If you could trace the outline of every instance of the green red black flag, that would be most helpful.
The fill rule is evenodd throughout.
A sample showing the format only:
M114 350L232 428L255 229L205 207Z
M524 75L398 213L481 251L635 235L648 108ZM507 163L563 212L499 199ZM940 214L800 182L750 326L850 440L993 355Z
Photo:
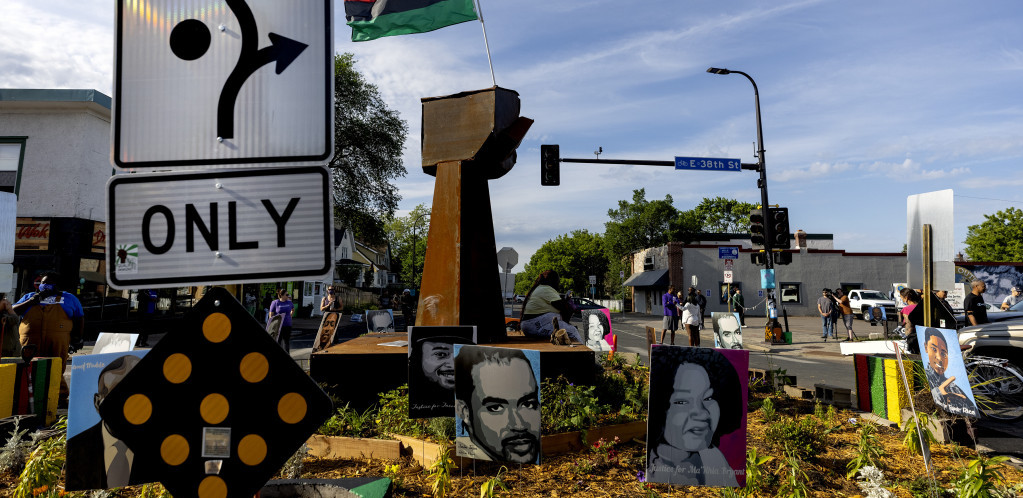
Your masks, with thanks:
M478 19L472 0L344 0L347 24L352 27L352 41L366 41L388 36L427 32L463 22Z

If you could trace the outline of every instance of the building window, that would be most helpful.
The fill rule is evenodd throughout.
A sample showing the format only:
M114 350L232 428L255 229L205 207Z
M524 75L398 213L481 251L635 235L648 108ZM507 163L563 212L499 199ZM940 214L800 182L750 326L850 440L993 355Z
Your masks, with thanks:
M742 282L735 282L730 284L719 282L719 303L725 306L728 302L728 298L737 290L742 290ZM749 304L748 302L743 304Z
M19 189L20 174L23 163L24 155L24 150L27 137L0 137L0 191L8 192L17 194Z
M650 271L654 269L653 257L645 257L644 262L644 271Z
M779 285L781 298L780 299L782 303L800 303L801 301L800 295L801 285L800 283L782 283Z

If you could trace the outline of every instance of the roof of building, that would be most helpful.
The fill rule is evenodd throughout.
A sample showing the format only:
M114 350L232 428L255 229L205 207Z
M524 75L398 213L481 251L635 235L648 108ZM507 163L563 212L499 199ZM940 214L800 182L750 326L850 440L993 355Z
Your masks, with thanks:
M112 102L111 97L92 89L0 89L0 101L21 102L93 102L107 109L111 109Z
M657 270L652 270L636 273L630 276L623 285L637 287L648 287L652 286L661 287L666 287L669 283L668 269L661 269Z

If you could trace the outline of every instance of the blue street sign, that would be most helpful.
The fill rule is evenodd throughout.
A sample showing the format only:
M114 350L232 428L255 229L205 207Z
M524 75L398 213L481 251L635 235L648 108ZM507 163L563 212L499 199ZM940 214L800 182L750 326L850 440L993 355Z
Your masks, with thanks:
M739 247L719 247L719 259L731 259L733 260L738 259L739 251Z
M675 156L675 170L696 170L719 171L730 171L741 172L741 163L740 159L714 158L682 157Z

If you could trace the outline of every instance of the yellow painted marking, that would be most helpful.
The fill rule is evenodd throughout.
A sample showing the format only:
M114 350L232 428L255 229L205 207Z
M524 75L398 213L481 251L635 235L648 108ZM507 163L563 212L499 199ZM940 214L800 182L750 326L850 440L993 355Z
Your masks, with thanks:
M227 486L224 480L217 476L208 476L201 481L198 488L198 498L225 498L227 495Z
M253 434L249 434L239 441L237 452L238 456L243 463L250 466L254 466L262 463L266 456L267 452L267 446L265 440L260 436Z
M143 394L134 394L125 401L123 408L123 412L126 420L133 425L139 425L148 421L152 414L153 406L149 398Z
M242 378L250 383L256 383L264 380L268 372L268 362L266 358L263 354L256 352L248 353L241 361L239 367Z
M307 410L307 404L305 399L300 394L292 392L282 396L278 404L278 413L282 421L286 423L293 424L300 422L305 417Z
M206 339L213 343L219 343L225 340L231 334L231 323L229 318L222 313L212 313L203 321L203 333Z
M176 353L169 356L164 360L163 369L163 375L168 381L175 384L179 384L187 380L190 376L192 368L191 361L186 355L180 353Z
M182 435L174 434L165 438L161 444L160 453L163 461L172 466L176 466L185 462L189 454L189 445L186 439Z
M200 407L200 413L204 421L210 424L219 424L226 418L230 411L230 404L224 396L218 393L213 393L206 396L202 401Z

